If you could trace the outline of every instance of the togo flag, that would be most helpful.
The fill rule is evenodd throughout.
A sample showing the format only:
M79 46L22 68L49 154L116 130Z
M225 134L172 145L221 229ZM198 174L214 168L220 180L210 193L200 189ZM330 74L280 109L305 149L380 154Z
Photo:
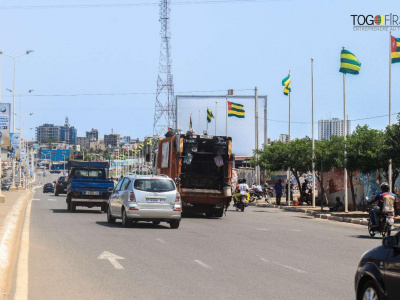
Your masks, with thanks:
M232 117L232 116L240 118L245 118L245 112L243 108L243 105L231 102L228 101L228 117Z
M343 49L341 52L340 59L341 63L339 72L343 73L347 73L356 75L359 74L359 71L361 67L361 63L358 60L354 54L347 50Z
M282 82L282 86L284 86L284 92L283 90L284 95L288 95L291 91L291 82L290 71L288 75L288 76L283 79Z
M207 108L207 122L210 123L214 117L211 110Z

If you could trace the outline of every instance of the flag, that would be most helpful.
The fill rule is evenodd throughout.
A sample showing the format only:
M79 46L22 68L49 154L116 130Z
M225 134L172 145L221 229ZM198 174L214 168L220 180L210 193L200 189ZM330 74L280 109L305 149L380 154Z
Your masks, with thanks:
M214 117L211 110L207 108L207 122L210 123Z
M192 129L192 118L190 115L190 118L189 129Z
M230 117L234 116L235 117L241 118L245 118L245 112L243 108L243 105L235 103L228 101L228 116Z
M283 90L284 95L288 95L291 91L291 82L290 71L288 75L288 76L283 79L282 82L282 86L284 86L284 92Z
M361 63L358 60L354 54L347 50L343 49L341 52L340 59L341 61L340 68L339 72L343 73L347 73L356 75L359 74L359 71L361 67Z
M391 37L391 63L396 63L400 62L400 38L396 38L392 36Z

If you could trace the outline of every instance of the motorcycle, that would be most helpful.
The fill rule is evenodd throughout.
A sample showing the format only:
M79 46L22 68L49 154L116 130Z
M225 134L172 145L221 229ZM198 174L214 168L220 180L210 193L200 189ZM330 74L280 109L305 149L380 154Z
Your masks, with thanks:
M240 194L238 201L236 203L236 211L242 210L241 211L243 212L246 206L248 206L247 199L247 195L246 191L241 191Z
M376 209L378 205L372 205L372 207L368 207L367 209L368 213L369 211L370 217L368 221L368 231L371 237L375 236L376 233L380 233L383 237L392 235L391 234L392 230L394 230L394 220L395 220L393 211L384 212L382 217L381 215L377 221L379 226L372 228L371 216L372 210Z
M261 192L255 189L251 189L249 190L250 198L250 203L254 202L256 200L261 200L265 195L265 194L262 190Z

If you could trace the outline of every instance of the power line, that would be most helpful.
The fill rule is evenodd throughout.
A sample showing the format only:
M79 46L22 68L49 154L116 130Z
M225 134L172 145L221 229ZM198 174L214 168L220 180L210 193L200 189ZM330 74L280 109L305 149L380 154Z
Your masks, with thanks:
M70 4L48 5L42 5L8 6L0 6L0 9L7 9L11 10L24 9L70 9L81 8L85 9L90 8L118 8L141 7L150 7L159 6L159 2L141 2L139 3L127 3L105 4ZM270 2L275 0L201 0L203 1L177 1L172 3L172 5L199 5L222 4L232 4L247 3L251 2L256 3ZM283 1L281 0L276 0L277 1Z
M88 93L66 94L34 94L24 95L24 97L71 97L92 96L119 96L140 95L154 95L157 93L153 92L126 92L124 93ZM193 91L187 91L177 92L174 94L183 94L204 93L219 93L224 92L224 93L228 90L226 89L227 90L223 90ZM236 89L234 90L240 92L245 91L252 91L255 89ZM3 95L3 97L12 97L12 95Z

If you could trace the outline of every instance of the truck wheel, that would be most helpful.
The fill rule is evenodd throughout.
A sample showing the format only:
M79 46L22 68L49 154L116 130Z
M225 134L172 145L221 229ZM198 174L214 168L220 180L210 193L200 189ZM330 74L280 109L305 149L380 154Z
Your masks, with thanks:
M112 217L110 207L108 207L107 214L107 222L111 224L114 223L115 223L116 219L115 217Z
M130 226L129 225L130 222L126 214L125 208L124 210L123 208L122 215L122 226L126 228Z
M72 202L71 203L71 212L75 213L76 211L76 204Z
M207 218L212 218L214 215L214 213L212 212L209 212L205 213L205 214Z
M222 208L214 212L214 217L218 217L218 218L222 217L224 212L224 208L222 206Z
M180 222L179 220L172 220L170 223L170 227L171 229L175 229L179 228Z

